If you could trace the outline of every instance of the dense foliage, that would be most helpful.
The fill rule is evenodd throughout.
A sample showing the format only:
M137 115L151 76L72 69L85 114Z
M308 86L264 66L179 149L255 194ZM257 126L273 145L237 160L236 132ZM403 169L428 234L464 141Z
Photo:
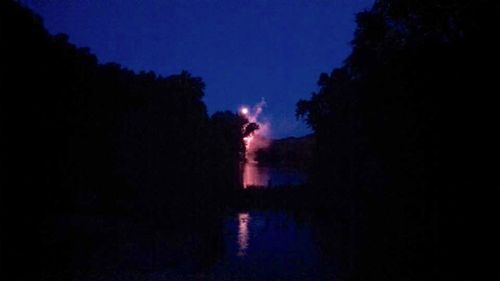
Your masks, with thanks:
M367 235L365 248L373 249L373 255L365 255L365 267L358 271L367 279L383 274L394 275L390 278L416 278L418 272L424 280L438 273L445 279L454 280L456 272L444 266L458 261L457 244L449 230L457 231L466 224L462 219L471 209L461 207L461 199L472 200L470 191L477 179L472 176L478 153L476 143L490 117L486 116L488 95L498 89L495 69L499 62L499 43L494 37L500 16L500 3L493 1L412 1L378 0L372 9L358 14L352 52L342 67L335 69L329 74L321 74L318 81L319 90L308 99L297 102L297 115L305 120L315 132L317 144L313 179L318 198L327 209L336 208L349 211L348 218L357 222L357 235ZM384 265L368 260L380 254L378 261ZM447 263L436 265L444 259Z
M466 114L461 106L467 105L473 110L474 102L491 90L493 72L477 70L495 65L498 60L497 43L492 40L485 41L494 31L497 21L499 5L491 1L477 1L470 3L459 1L377 1L372 9L357 15L358 26L353 43L353 53L347 58L343 67L333 70L331 74L322 73L318 81L319 91L312 94L311 100L300 100L297 105L297 115L305 118L307 123L313 128L318 136L320 162L332 164L318 166L324 169L331 169L332 173L321 173L317 176L330 176L326 181L337 181L360 180L360 175L374 167L370 166L359 169L359 164L368 165L373 161L382 172L409 180L427 181L442 159L441 150L445 137L467 138L458 130L468 130L468 124L461 122ZM473 94L477 96L474 100L470 98Z
M165 77L149 72L135 73L117 64L99 64L97 58L86 48L79 48L68 42L67 35L50 35L45 29L40 18L14 1L1 1L0 8L0 79L1 181L1 202L4 227L13 231L10 242L22 242L12 251L3 250L10 260L18 262L27 251L35 251L51 240L43 235L65 235L55 228L70 229L59 222L64 218L75 215L106 216L115 214L135 217L141 221L178 226L188 216L201 216L223 207L226 195L240 185L239 166L244 154L243 127L249 123L244 117L231 112L217 113L211 119L202 100L205 86L202 79L185 72Z
M129 187L140 188L141 193L151 189L155 192L173 192L177 189L187 189L210 183L212 164L219 161L239 163L244 152L242 127L249 122L243 117L230 112L216 113L210 121L202 99L205 86L201 78L193 77L187 72L166 77L159 76L152 72L135 73L114 63L98 64L97 59L87 48L79 48L69 43L66 35L50 36L44 28L40 18L16 4L7 1L2 3L2 42L8 43L2 45L2 118L6 137L9 167L20 174L8 173L10 182L25 186L51 186L59 192L70 192L74 196L84 196L87 188L94 189L92 193L110 193L114 196L118 196ZM40 196L51 197L50 190L44 190Z

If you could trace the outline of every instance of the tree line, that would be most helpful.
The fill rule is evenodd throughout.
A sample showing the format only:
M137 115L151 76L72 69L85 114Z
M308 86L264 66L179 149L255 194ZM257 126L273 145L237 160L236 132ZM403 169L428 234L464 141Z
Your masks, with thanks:
M144 221L175 226L189 216L202 216L222 209L224 200L241 185L239 168L245 152L243 127L248 127L249 121L239 114L227 111L209 116L202 100L205 85L202 79L184 71L177 75L162 76L152 72L134 72L118 64L112 63L101 64L88 48L80 48L70 43L65 34L51 35L44 27L41 18L16 1L0 1L0 68L1 196L5 235L11 234L5 241L20 242L10 253L7 248L1 252L11 260L22 259L23 254L40 248L45 241L41 232L56 234L62 217L77 214L104 215L128 215Z
M465 258L459 252L460 241L456 235L473 221L467 219L478 206L487 207L489 211L481 213L478 218L491 214L493 203L482 197L488 185L478 186L480 155L487 155L490 150L485 133L493 120L488 106L491 95L498 87L495 69L499 62L499 43L494 38L500 12L500 4L494 1L411 1L377 0L372 8L356 15L357 26L352 43L352 51L341 67L320 75L317 83L318 89L309 99L297 102L296 112L314 131L316 139L315 158L312 170L313 199L326 210L336 209L351 221L353 232L365 253L355 257L360 280L369 280L404 272L413 278L424 280L439 273L441 279L455 280L462 273L456 270L457 263L463 265ZM388 280L403 278L404 275L393 275ZM475 196L482 196L481 203L476 205Z

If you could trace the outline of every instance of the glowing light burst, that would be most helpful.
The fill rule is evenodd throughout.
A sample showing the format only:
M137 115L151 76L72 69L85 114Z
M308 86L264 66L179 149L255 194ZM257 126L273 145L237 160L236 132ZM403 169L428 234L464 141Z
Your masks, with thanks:
M242 107L240 111L242 113L240 114L247 115L249 113L249 109L246 107Z
M246 149L245 154L245 161L242 167L242 177L243 187L246 188L251 185L264 185L259 181L260 176L255 173L255 166L257 163L256 158L256 154L260 149L264 149L268 147L270 143L270 123L266 118L262 118L261 114L266 104L263 98L261 101L252 107L246 106L241 106L239 109L239 113L249 121L242 129L244 133L249 125L249 124L254 123L258 125L258 129L253 131L247 136L243 138L243 141ZM266 181L269 179L261 179Z
M243 138L243 140L245 144L246 149L248 150L250 144L252 139L253 139L253 132L252 134L248 136Z
M269 144L268 138L270 131L270 123L266 120L260 120L261 114L263 112L263 108L267 105L264 99L263 99L258 103L251 108L245 105L240 107L239 113L247 118L250 123L255 123L260 127L258 129L247 136L243 139L246 149L246 158L251 161L254 160L254 153L259 149L267 147ZM246 127L242 129L245 130Z
M256 116L250 112L250 109L246 106L242 106L240 109L240 114L244 116L248 119L249 123L250 122L258 123L256 121L257 116ZM252 139L253 139L254 132L253 132L248 136L244 137L243 139L245 146L246 150L248 150L250 144ZM246 129L246 125L243 129L243 131Z

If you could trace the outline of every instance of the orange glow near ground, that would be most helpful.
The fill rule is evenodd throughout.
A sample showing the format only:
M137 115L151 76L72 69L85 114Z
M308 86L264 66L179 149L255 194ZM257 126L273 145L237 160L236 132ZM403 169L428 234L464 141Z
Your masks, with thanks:
M243 138L245 145L246 149L248 150L248 149L253 138L253 134L252 134L248 136L244 138Z
M244 105L240 106L239 111L240 116L245 117L248 122L245 126L251 123L255 123L258 125L258 129L252 132L247 136L243 138L243 141L246 149L244 165L242 168L242 173L243 187L246 188L249 186L263 186L267 185L268 178L264 177L258 173L257 162L255 159L255 155L258 150L268 147L270 142L266 137L268 137L270 132L270 124L268 120L258 120L266 104L263 98L260 102L251 107ZM243 133L247 127L242 127L242 131Z
M251 187L259 187L268 186L270 183L270 172L268 168L264 167L259 167L258 163L254 161L250 160L246 162L242 165L243 176L242 181L243 179L243 188L245 189Z

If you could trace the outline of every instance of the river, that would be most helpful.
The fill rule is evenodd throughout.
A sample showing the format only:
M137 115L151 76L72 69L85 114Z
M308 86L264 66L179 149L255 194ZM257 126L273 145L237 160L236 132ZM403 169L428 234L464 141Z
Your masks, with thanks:
M111 233L103 233L95 234L104 241L88 243L90 237L82 237L87 243L74 243L71 275L71 280L149 280L153 281L170 280L336 280L337 265L323 249L321 241L325 237L311 221L307 215L292 214L284 211L258 210L247 211L230 211L223 217L216 219L219 223L209 219L192 224L181 231L174 231L167 229L153 229L149 228L139 229L119 223L108 228L119 227ZM86 228L96 224L110 225L104 221L86 221L80 218L77 228ZM62 272L55 276L50 276L47 280L61 280L69 277ZM328 235L328 240L336 239Z
M304 184L307 180L307 176L305 171L299 169L288 167L282 167L266 165L261 165L255 161L248 161L244 163L242 171L243 185L244 188L253 187L279 187Z
M210 279L219 280L312 280L326 279L332 280L334 276L334 267L326 264L322 259L320 251L314 239L310 223L306 220L301 220L287 213L278 211L251 211L247 212L240 212L226 218L224 226L224 254L207 275Z

